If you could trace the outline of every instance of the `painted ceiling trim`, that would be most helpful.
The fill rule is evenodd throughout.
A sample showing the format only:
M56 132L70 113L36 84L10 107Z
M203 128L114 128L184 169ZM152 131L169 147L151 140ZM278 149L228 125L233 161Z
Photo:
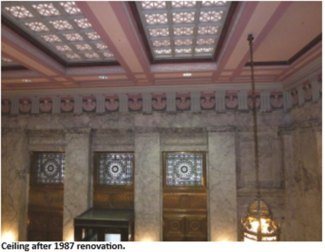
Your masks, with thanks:
M231 90L235 91L244 90L251 90L251 83L240 83L228 84L230 83L208 84L202 86L198 83L187 85L176 85L169 87L167 92L165 85L159 85L147 87L148 86L128 87L129 86L121 87L105 87L93 89L94 88L89 88L77 89L73 88L49 90L18 90L2 91L2 97L27 96L35 96L58 95L62 96L69 95L73 95L77 94L82 95L86 95L93 94L91 95L104 94L117 94L126 93L130 94L141 93L154 93L177 92L183 92L202 91L206 92L221 91L227 91ZM269 90L271 91L278 90L278 91L282 90L282 86L281 82L275 82L271 84L265 83L260 83L256 82L256 90Z
M291 65L303 55L313 48L316 45L322 41L322 33L316 37L309 43L292 57L286 61L272 61L258 62L254 62L254 66L262 66L287 65ZM250 62L248 62L244 65L246 66L250 66L251 65Z

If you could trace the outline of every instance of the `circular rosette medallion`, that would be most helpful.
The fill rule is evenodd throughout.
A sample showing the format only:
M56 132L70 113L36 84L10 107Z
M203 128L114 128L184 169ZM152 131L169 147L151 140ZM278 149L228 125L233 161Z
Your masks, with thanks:
M106 166L105 176L111 178L115 178L115 179L120 176L123 172L123 165L122 163L118 161L113 161L115 162L109 162L107 168Z
M183 179L187 179L191 177L193 174L194 167L193 166L191 162L183 160L180 161L179 161L175 164L176 170L176 174L179 178Z
M43 171L46 177L53 178L54 178L59 175L60 169L60 165L54 160L50 160L45 162L43 167Z

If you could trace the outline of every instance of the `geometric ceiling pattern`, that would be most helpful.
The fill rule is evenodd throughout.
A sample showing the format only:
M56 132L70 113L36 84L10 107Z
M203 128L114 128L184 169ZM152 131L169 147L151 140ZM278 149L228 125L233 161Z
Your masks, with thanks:
M95 62L116 61L115 57L89 22L74 2L2 2L2 15L8 19L22 30L30 35L43 45L49 49L67 63L78 62Z
M200 58L204 57L212 59L230 6L231 2L221 1L142 1L136 3L137 7L149 46L154 59Z
M69 95L81 92L95 94L101 92L116 94L123 91L131 94L177 92L183 93L193 90L201 90L205 92L220 90L232 90L237 91L250 88L251 84L250 59L249 45L247 39L248 33L253 35L254 72L257 90L280 90L284 88L290 88L303 77L320 71L322 55L322 1L242 1L238 2L212 1L144 1L140 2L106 1L12 2L2 2L1 31L1 59L2 70L1 83L2 95L36 93Z

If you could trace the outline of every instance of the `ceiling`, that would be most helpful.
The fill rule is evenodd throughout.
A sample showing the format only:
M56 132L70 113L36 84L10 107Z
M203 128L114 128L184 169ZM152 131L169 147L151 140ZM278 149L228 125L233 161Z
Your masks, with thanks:
M45 90L72 90L125 87L134 90L140 87L149 89L158 86L167 92L172 86L198 86L211 85L216 86L238 84L250 83L249 50L247 39L248 34L254 34L254 57L256 82L271 86L281 84L285 80L322 55L322 2L263 2L188 1L166 2L162 1L148 2L99 2L95 1L83 2L2 2L1 47L2 91Z

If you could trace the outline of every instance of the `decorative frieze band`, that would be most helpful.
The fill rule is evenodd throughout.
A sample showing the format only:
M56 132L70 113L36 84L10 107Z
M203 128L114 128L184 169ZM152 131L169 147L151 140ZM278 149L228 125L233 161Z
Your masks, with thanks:
M118 94L112 95L95 95L85 96L77 95L73 96L27 97L14 97L2 99L2 114L26 114L49 113L81 113L85 112L100 113L125 112L141 112L149 114L153 111L161 111L170 112L187 111L198 112L206 110L214 110L218 112L224 112L228 110L234 110L243 111L252 110L253 104L252 96L251 92L243 91L212 92L208 93L195 91L196 92L180 93L171 92L167 93ZM281 109L288 110L297 105L302 105L306 102L312 101L316 101L322 97L321 81L316 78L315 79L304 83L290 91L260 91L256 91L256 106L259 111L267 112Z

